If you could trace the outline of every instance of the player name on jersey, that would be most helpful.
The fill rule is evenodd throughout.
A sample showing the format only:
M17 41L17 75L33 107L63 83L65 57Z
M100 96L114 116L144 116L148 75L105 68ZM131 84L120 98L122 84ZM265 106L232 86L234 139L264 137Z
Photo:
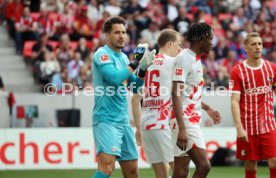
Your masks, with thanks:
M158 99L156 100L147 100L143 103L143 107L159 107L163 106L164 102L164 100L162 99Z

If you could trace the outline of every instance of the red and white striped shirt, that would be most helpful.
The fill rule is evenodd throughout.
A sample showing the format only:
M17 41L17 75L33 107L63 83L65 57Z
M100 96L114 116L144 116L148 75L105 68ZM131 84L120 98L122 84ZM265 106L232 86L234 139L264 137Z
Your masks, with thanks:
M234 67L231 74L231 79L229 85L229 89L233 91L231 92L240 94L240 115L242 124L248 135L257 135L267 133L274 131L276 127L274 115L273 100L273 87L276 83L276 66L272 63L268 61L262 59L262 62L260 66L256 68L253 68L247 65L245 61L242 63Z

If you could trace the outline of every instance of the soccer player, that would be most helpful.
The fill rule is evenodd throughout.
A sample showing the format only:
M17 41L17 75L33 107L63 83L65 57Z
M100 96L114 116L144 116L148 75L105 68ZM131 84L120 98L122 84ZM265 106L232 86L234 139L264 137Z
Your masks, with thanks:
M190 159L194 162L196 169L193 175L193 178L205 178L209 172L210 164L207 157L205 145L200 127L201 114L201 109L204 109L213 120L215 124L220 123L221 117L219 113L211 107L201 101L202 91L204 83L203 79L202 64L199 56L203 53L207 53L211 50L212 46L213 33L211 27L205 23L194 23L186 34L186 40L190 43L190 47L181 51L176 57L175 68L173 74L173 78L172 99L174 112L178 125L178 129L173 132L173 137L175 137L175 143L178 147L175 148L175 153L173 178L180 178L187 177L189 172L189 165Z
M164 29L160 34L157 41L159 48L159 53L155 57L153 64L148 68L144 86L143 107L144 111L142 115L141 124L141 131L142 143L148 163L151 163L155 173L156 178L168 178L167 166L168 162L173 170L173 164L174 156L173 152L174 146L171 137L171 131L169 126L169 122L171 110L171 96L172 80L175 58L181 49L181 40L182 42L181 34L171 29ZM140 98L134 95L132 102L133 104L133 111L134 117L139 117L141 116L136 114L140 107Z
M276 178L276 127L273 106L273 91L275 94L276 80L276 66L272 63L263 59L262 56L263 45L262 40L258 33L253 32L248 34L244 41L244 48L247 53L247 59L242 63L234 67L231 73L231 79L229 85L232 92L231 103L232 115L235 123L237 134L237 146L236 155L238 159L245 161L245 178L256 178L257 166L257 161L262 160L267 160L270 171L270 178Z
M121 167L122 173L125 178L138 178L138 168L137 164L138 154L134 139L134 135L129 123L127 99L126 95L127 91L125 83L129 86L132 86L133 92L138 87L143 85L143 80L139 79L145 76L147 67L152 64L155 54L155 50L145 53L139 62L140 57L135 59L137 60L130 64L126 55L121 52L121 49L125 46L126 34L125 21L120 17L115 16L106 20L104 24L104 30L107 44L96 51L92 65L93 79L93 83L95 94L94 99L95 103L93 111L93 133L96 146L96 152L98 159L98 169L93 178L106 178L110 177L115 167L116 158L119 162ZM133 72L138 66L139 64L139 70L138 74L139 78L135 76ZM144 50L139 50L143 53Z

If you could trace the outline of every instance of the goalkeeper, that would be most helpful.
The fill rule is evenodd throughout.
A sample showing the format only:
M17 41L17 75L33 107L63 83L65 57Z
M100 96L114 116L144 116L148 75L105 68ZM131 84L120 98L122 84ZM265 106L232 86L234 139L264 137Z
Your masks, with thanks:
M120 164L123 176L126 178L138 178L138 154L133 132L130 126L128 115L128 104L126 95L127 91L124 81L128 80L127 84L131 88L134 93L136 93L138 87L143 85L143 81L147 68L152 64L155 54L155 50L147 52L146 46L140 45L136 51L134 63L129 63L127 56L120 51L125 46L126 34L125 21L120 17L111 17L104 22L104 30L107 44L97 50L94 56L94 60L92 65L93 79L93 86L95 92L93 114L93 132L96 148L96 152L98 160L98 169L94 175L94 178L106 178L110 177L115 167L115 161L118 160ZM137 69L137 76L132 72Z

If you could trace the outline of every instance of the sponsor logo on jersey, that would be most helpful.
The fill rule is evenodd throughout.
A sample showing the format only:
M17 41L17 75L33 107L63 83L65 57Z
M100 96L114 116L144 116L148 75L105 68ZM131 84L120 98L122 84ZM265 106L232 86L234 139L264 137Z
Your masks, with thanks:
M103 63L108 63L110 61L108 56L109 55L105 54L100 56L102 64Z
M178 67L175 71L175 75L183 75L183 69L179 68Z
M257 94L263 94L269 92L273 91L272 90L272 87L270 86L260 86L260 87L248 89L247 88L246 93L250 95Z

